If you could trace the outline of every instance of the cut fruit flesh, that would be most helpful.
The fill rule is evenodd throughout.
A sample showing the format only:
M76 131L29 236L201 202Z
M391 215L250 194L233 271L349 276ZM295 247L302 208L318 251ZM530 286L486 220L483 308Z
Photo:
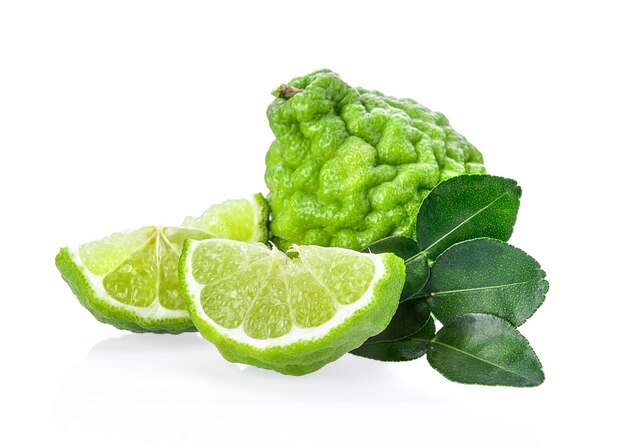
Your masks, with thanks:
M315 370L361 344L365 339L383 330L395 312L404 278L404 262L391 254L364 254L346 249L309 246L294 247L299 257L293 259L276 249L272 250L263 245L213 239L204 241L187 241L181 257L180 273L182 290L188 301L188 307L193 321L204 336L216 344L224 356L231 361L244 362L290 374L302 374Z
M246 242L266 242L268 238L268 228L267 223L269 216L269 207L266 200L262 194L258 193L249 199L241 199L229 200L213 205L202 213L199 217L186 217L181 226L201 230L217 238L223 238Z
M236 266L237 271L227 270L224 279L207 284L196 283L194 296L200 298L201 307L207 317L224 330L225 334L237 340L258 347L285 345L297 340L310 338L337 325L356 310L368 304L371 299L370 285L380 278L383 269L378 268L378 276L374 277L375 265L381 262L366 256L357 258L355 262L362 261L369 271L360 283L360 288L343 293L354 300L361 298L358 304L349 306L344 297L334 295L331 289L319 281L314 271L301 253L299 258L292 260L278 250L270 251L263 246L262 251L270 254L245 267ZM220 266L220 261L212 261L208 268ZM197 272L196 279L207 277L204 272ZM198 271L197 262L191 269ZM339 282L343 286L349 282ZM330 249L338 252L342 249Z
M183 242L187 239L207 239L210 235L195 229L168 227L145 227L134 231L115 234L106 238L79 246L63 249L57 258L57 264L63 276L85 305L99 318L118 327L135 331L159 331L176 333L194 329L187 312L184 299L180 293L177 271L178 262Z
M142 308L149 307L153 304L168 310L186 310L185 303L179 292L177 269L180 254L182 250L182 243L187 239L202 240L210 237L206 233L193 229L166 227L158 228L153 226L149 231L150 236L146 242L126 258L116 267L102 277L103 288L110 297L121 303ZM80 258L85 261L84 256Z
M210 207L198 218L187 218L183 227L158 227L150 226L127 232L121 232L99 240L74 247L62 248L56 259L57 267L80 301L97 319L120 328L141 332L147 331L177 333L196 330L187 313L185 300L180 293L178 275L178 263L185 239L200 240L213 237L224 238L239 238L256 241L267 241L269 212L266 200L260 193L249 199L230 200Z

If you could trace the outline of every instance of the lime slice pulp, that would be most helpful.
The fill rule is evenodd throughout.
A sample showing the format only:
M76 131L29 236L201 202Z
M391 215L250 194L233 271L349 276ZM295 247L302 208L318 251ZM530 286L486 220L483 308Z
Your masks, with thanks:
M269 205L262 194L258 193L249 199L228 200L210 207L197 217L188 217L183 221L182 226L201 230L215 237L247 242L267 242L268 236Z
M245 363L287 374L301 375L316 370L362 344L365 340L385 329L397 308L404 280L404 262L393 254L365 254L345 249L310 246L293 247L299 257L291 258L278 250L259 244L247 244L229 240L214 239L203 241L186 241L179 267L182 294L186 297L191 318L203 336L214 343L228 361Z
M183 242L187 239L204 239L210 237L206 233L193 229L166 227L145 227L134 231L118 233L106 238L79 246L62 248L57 256L56 263L62 275L83 305L100 321L114 325L118 328L139 332L147 331L177 333L194 330L178 287L177 266Z
M117 233L103 239L77 246L62 248L56 259L57 267L80 301L97 319L123 329L139 332L161 332L176 333L195 330L186 308L185 300L180 294L178 278L178 263L183 244L186 239L199 240L215 237L241 238L245 241L266 241L269 212L264 198L259 194L250 199L231 200L211 207L198 218L186 218L185 227L162 227L148 226L132 231Z

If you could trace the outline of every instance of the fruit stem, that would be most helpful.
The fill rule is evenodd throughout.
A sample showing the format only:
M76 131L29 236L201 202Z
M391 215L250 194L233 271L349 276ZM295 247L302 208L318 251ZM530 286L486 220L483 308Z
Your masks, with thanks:
M290 99L295 95L302 92L302 90L288 85L289 84L282 84L276 88L272 91L272 95L278 98L285 99Z

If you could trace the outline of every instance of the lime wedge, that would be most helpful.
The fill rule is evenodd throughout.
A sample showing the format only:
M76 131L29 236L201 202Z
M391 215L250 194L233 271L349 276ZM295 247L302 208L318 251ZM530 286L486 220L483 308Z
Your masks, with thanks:
M275 370L285 374L299 375L312 372L335 360L385 329L397 308L404 280L404 262L393 254L365 254L345 249L310 246L296 246L291 250L299 256L293 259L276 249L271 249L261 244L249 244L228 240L212 239L203 241L188 240L185 244L179 266L181 289L193 322L204 337L213 343L227 360Z
M158 227L150 226L131 231L118 233L99 240L73 247L63 247L55 259L62 276L83 305L100 321L114 325L118 328L139 332L177 333L195 330L186 308L186 303L179 290L178 265L181 251L185 240L202 240L215 237L239 237L247 241L257 239L267 241L268 210L264 204L262 196L258 195L251 199L232 200L213 206L195 221L191 218L186 219L186 227Z
M247 242L268 242L268 230L269 208L267 201L262 194L258 193L249 199L228 200L222 203L213 205L198 217L187 217L183 222L182 226L201 230L215 237Z

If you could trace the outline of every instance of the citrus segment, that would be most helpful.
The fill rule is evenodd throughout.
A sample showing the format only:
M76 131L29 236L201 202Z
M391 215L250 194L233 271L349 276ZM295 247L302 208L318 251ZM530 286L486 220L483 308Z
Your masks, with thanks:
M336 314L337 310L338 304L326 286L318 281L312 273L307 268L294 260L294 264L290 270L291 280L289 287L289 304L292 311L294 323L299 327L304 328L317 327L328 321Z
M266 200L262 194L258 193L249 199L228 200L222 203L213 205L205 211L198 217L187 217L183 222L182 227L196 228L208 233L215 237L247 242L266 242L268 238L269 207Z
M287 300L288 294L287 285L282 266L278 266L270 274L267 278L263 287L246 312L243 326L244 332L252 338L261 339L276 338L285 335L291 330L292 326L291 310Z
M358 300L373 278L375 265L366 258L358 257L346 257L341 249L330 248L320 254L318 250L312 250L306 246L301 246L300 251L301 259L313 276L317 278L331 278L335 276L335 280L326 284L327 291L342 304L348 304Z
M79 251L81 259L85 260L85 265L90 271L96 275L102 275L110 272L124 260L141 247L155 234L156 228L152 226L148 226L133 231L116 233L102 239L81 245Z
M133 253L111 272L105 275L103 279L103 285L106 292L114 299L122 303L139 307L147 307L155 301L158 274L157 253L157 238L152 237L144 246Z

